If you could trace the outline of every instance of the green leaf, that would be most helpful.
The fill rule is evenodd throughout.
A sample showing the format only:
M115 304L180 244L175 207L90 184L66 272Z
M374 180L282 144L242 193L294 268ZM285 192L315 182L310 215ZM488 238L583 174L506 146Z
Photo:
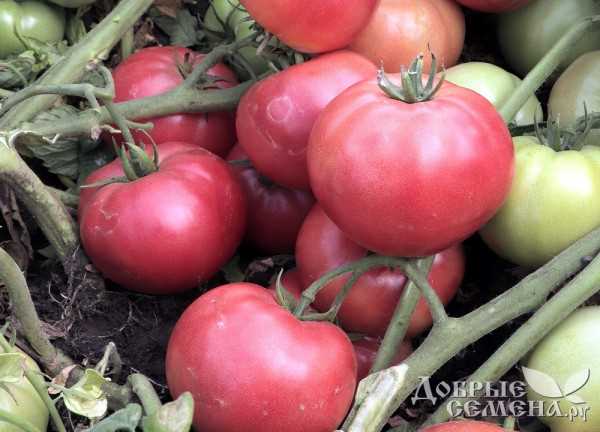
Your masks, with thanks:
M22 380L24 375L24 360L22 355L18 353L4 353L0 355L0 383L5 384L9 384L16 383Z
M63 396L65 404L68 410L78 415L92 419L99 418L106 414L108 406L108 401L102 390L102 385L108 381L99 373L93 369L87 369L84 375L80 381L70 388L63 390Z
M125 408L120 410L91 428L88 432L115 432L119 431L134 432L139 424L142 417L142 407L137 404L130 404Z
M224 274L225 279L230 283L241 282L245 280L245 276L244 272L240 269L240 259L239 255L236 255L226 264L220 269Z
M169 37L172 45L175 45L187 47L195 45L198 41L199 25L197 20L187 9L183 8L178 10L176 18L165 16L160 16L155 18L155 22Z
M189 392L183 394L175 401L164 405L153 415L143 419L142 424L144 432L187 432L191 430L194 412L194 401L192 396Z

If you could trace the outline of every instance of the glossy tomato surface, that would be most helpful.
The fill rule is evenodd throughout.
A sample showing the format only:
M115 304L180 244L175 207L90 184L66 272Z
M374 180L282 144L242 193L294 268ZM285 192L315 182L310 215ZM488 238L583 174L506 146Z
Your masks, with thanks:
M39 1L26 1L18 3L12 0L0 0L0 59L12 54L17 54L26 50L26 46L22 42L17 35L47 43L59 42L63 39L65 28L65 14L62 8Z
M376 359L377 353L381 345L381 341L379 339L368 337L363 337L352 342L354 347L355 353L357 360L357 380L359 381L368 376L371 369ZM401 344L397 352L392 361L392 365L398 365L404 360L412 354L413 350L410 342L405 340Z
M438 67L455 65L463 48L465 32L465 22L463 13L453 0L381 0L369 23L365 28L350 45L351 49L365 56L378 65L382 64L386 71L394 73L399 72L403 66L407 68L417 55L428 52L429 47L438 58L439 62ZM426 70L430 69L430 58L425 59Z
M552 432L595 432L600 430L600 354L597 340L600 329L600 307L595 306L581 308L559 323L533 350L524 365L533 371L524 371L529 382L527 398L533 403L544 404L546 415L539 419L551 428ZM552 387L544 387L536 371L549 376L567 394L571 395L568 399L563 397L549 397ZM577 412L587 408L587 417L575 416L572 421L568 416L561 417L550 411L553 404L558 404L562 413ZM578 399L586 403L574 404ZM537 393L536 389L544 394Z
M81 239L86 252L94 264L106 277L131 290L149 294L172 294L193 288L210 277L233 255L244 233L246 217L246 204L244 192L234 172L223 160L204 149L180 143L166 143L159 147L160 162L158 171L132 182L116 183L101 187L84 189L81 194L79 212ZM116 160L91 174L84 184L93 184L110 178L124 176L120 160Z
M506 102L522 81L515 75L493 64L482 62L469 62L457 65L450 68L445 71L445 79L455 84L475 91L486 98L498 109ZM518 125L529 125L534 123L536 115L541 118L543 113L540 102L535 95L532 95L511 121Z
M420 432L506 432L506 430L497 425L485 422L465 420L467 421L455 421L434 425L420 430Z
M241 99L237 113L237 131L240 145L245 150L256 169L268 178L287 187L297 189L310 189L306 164L306 150L311 130L317 117L330 101L350 86L360 81L376 76L376 66L360 55L347 51L341 51L321 56L305 63L293 66L280 73L271 76L255 84Z
M498 37L502 53L510 65L519 76L525 76L556 43L565 32L586 17L600 14L600 3L595 0L578 0L574 1L554 0L533 0L523 7L515 11L500 15L498 22ZM600 49L600 30L595 29L588 33L569 49L569 54L561 66L566 67L582 54L593 50Z
M270 255L293 253L298 232L306 215L314 204L314 198L310 192L284 188L263 177L251 166L240 164L234 167L239 174L240 181L245 190L248 202L248 219L245 239L247 243L261 253ZM240 146L236 145L229 154L227 160L232 161L238 161L247 159L247 155Z
M464 6L478 11L498 13L512 11L524 6L532 0L455 0L460 4Z
M113 72L116 93L115 102L122 102L162 94L173 89L183 82L186 73L202 61L204 55L185 48L168 46L145 48L132 55L118 65ZM234 115L229 112L215 112L217 113L177 114L144 120L154 123L154 127L149 133L153 140L159 145L165 142L187 142L204 148L220 156L224 157L235 142ZM237 84L235 74L223 64L218 64L208 71L209 75L221 78L214 85L219 88L228 88ZM133 130L134 140L150 144L146 134Z
M259 24L286 44L299 51L309 53L322 53L346 47L367 23L379 0L305 0L301 1L293 0L239 0L250 14Z
M410 104L390 98L379 87L376 80L356 84L336 98L319 117L312 132L307 155L312 190L317 200L334 223L353 240L369 250L383 255L412 257L432 255L460 242L475 232L491 218L503 203L510 189L514 164L514 150L509 131L491 103L475 92L446 82L431 101Z
M515 137L516 161L515 177L507 201L490 222L480 231L484 241L499 255L519 265L530 267L541 266L577 240L600 225L600 146L586 146L580 151L571 150L558 152L540 143L536 136Z
M370 271L358 279L343 303L337 316L341 325L346 331L376 336L383 336L399 300L407 280L401 272L385 268L379 268ZM331 221L319 206L315 205L307 217L300 231L296 247L296 261L305 287L329 271L367 256L368 251L351 240ZM445 305L455 296L464 275L465 259L460 246L454 246L438 254L435 259L429 278L430 283ZM313 305L318 311L326 312L349 276L345 275L335 279L319 292ZM407 334L412 337L426 330L433 322L425 301L421 298L412 317Z
M186 310L173 331L167 352L166 371L170 390L174 398L187 391L192 393L196 403L194 423L196 430L206 432L332 432L342 422L353 399L356 382L356 360L351 343L346 335L334 324L322 322L302 322L276 303L271 293L258 285L239 283L219 287L203 295Z

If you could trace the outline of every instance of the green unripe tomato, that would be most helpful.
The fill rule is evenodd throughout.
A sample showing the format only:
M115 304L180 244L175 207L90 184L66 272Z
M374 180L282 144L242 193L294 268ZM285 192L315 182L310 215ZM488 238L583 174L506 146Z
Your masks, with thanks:
M95 3L97 1L95 0L48 0L51 2L63 7L70 8L77 8Z
M12 0L0 0L0 59L12 54L17 54L24 51L26 48L17 36L14 29L16 29L21 36L32 38L44 42L57 42L63 39L65 28L65 14L63 8L38 1L28 1L17 3Z
M0 388L0 409L26 420L34 426L41 432L45 432L47 430L49 418L49 413L47 408L35 389L27 379L26 377L22 377L18 382L5 384L7 389ZM0 421L0 432L22 432L22 430L4 421ZM21 353L25 361L26 367L30 370L39 372L40 370L37 364L27 355Z
M600 2L596 0L534 0L516 11L500 15L498 23L498 36L501 49L506 59L519 76L525 76L556 43L565 32L582 19L589 16L600 14ZM566 67L582 54L593 50L600 49L600 30L591 31L577 43L562 66Z
M600 332L600 306L582 308L576 311L549 333L533 350L526 363L527 367L536 371L544 373L553 379L560 388L563 395L570 393L585 383L582 388L573 394L584 400L585 404L574 405L566 398L551 398L542 396L533 390L530 383L527 397L531 401L544 401L545 408L558 401L561 412L566 413L573 407L583 409L587 407L587 421L582 417L576 417L572 422L568 417L546 416L539 419L551 428L552 432L598 432L600 428L600 354L598 340ZM587 374L587 370L591 371L587 383L584 380ZM544 413L550 414L551 408Z
M446 80L463 87L468 88L478 93L490 101L496 108L500 108L504 104L519 85L522 80L515 75L493 64L482 62L470 62L454 66L446 70ZM541 105L536 96L532 95L527 101L512 121L518 125L526 125L533 124L536 113L542 115Z
M586 107L588 114L600 111L600 70L600 51L593 51L583 55L570 65L555 83L551 92L548 104L549 113L564 127L571 127L579 117L584 116ZM592 130L586 141L587 145L600 144L600 130Z
M209 32L224 33L225 29L221 23L225 23L229 28L233 30L236 40L239 41L251 35L253 31L252 27L254 23L250 18L249 14L240 4L238 0L213 0L204 17L204 25L205 29L209 30L208 37L214 39L219 39ZM267 71L269 67L267 60L257 54L255 46L247 46L238 51L249 64L255 74L259 75Z
M540 143L536 137L526 136L514 138L515 154L515 173L510 193L504 205L494 217L480 232L483 239L490 248L506 259L522 266L533 267L541 266L577 240L600 225L600 146L585 146L579 151L571 150L558 152Z

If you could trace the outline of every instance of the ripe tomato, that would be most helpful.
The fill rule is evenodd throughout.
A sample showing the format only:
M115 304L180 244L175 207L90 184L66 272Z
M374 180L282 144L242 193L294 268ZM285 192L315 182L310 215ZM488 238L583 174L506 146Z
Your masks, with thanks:
M470 62L457 65L444 71L446 80L458 85L475 91L490 101L496 108L500 108L508 99L520 84L522 80L515 75L493 64L481 62ZM532 95L516 115L512 121L518 125L529 125L534 123L536 115L541 116L543 112L540 103L535 95Z
M25 377L21 377L17 382L5 383L0 391L0 409L27 421L39 431L44 432L47 430L49 415L48 409L33 386ZM27 355L21 353L26 367L30 370L41 373L37 364ZM0 430L3 432L23 432L20 428L10 425L6 422L0 420Z
M319 117L311 134L307 158L312 189L317 200L334 223L355 242L376 253L392 256L423 256L435 254L468 237L489 220L503 203L509 191L513 172L514 150L508 129L491 103L473 91L446 82L430 101L410 104L390 98L373 80L354 85L331 102Z
M185 48L168 46L166 47L152 47L143 49L130 56L113 71L116 95L115 102L121 102L165 93L183 82L182 68L191 68L201 62L204 56ZM178 114L149 119L155 126L149 134L158 145L167 142L185 142L197 145L224 157L235 142L234 117L232 113L226 112L216 112L218 113ZM229 88L237 83L235 74L223 64L219 64L208 70L209 74L222 79L214 84L219 88ZM139 131L132 131L135 141L149 143L145 134ZM116 136L120 142L121 136Z
M352 342L354 347L355 353L357 360L357 380L360 381L368 375L375 361L381 342L379 339L368 337L364 337ZM406 340L401 343L401 344L393 360L392 365L398 365L412 354L413 350L410 342Z
M12 0L0 0L0 59L12 54L18 54L26 50L26 46L21 41L15 32L15 28L21 36L49 43L62 41L65 30L65 14L62 8L39 1L26 1L18 3Z
M332 432L342 421L353 399L356 382L356 359L349 338L335 325L325 322L302 322L276 303L272 295L261 286L245 283L239 283L219 287L203 295L186 310L175 327L167 350L166 371L170 390L174 398L187 391L193 394L196 404L194 427L202 432Z
M294 0L285 0L273 2L272 0L239 0L254 19L268 31L278 37L282 42L299 51L309 53L322 53L346 47L367 23L379 0L346 0L342 3L338 0L305 0L301 2Z
M106 277L131 290L149 294L172 294L196 287L200 282L208 279L232 256L244 233L246 214L246 204L243 190L234 172L223 160L202 148L180 143L165 143L159 147L160 162L158 171L132 182L111 184L106 186L82 190L79 210L81 238L85 250L94 264ZM84 184L91 184L114 177L124 176L120 160L116 160L91 174Z
M550 427L553 432L595 432L600 430L600 366L597 340L600 329L600 307L594 306L579 309L553 329L532 351L526 362L527 367L546 375L558 385L564 395L571 395L569 399L563 397L559 394L549 394L553 387L535 386L544 390L544 396L538 394L532 386L542 381L535 376L529 379L528 400L533 401L543 401L547 416L539 417L541 421ZM587 419L576 415L572 421L568 416L560 417L549 412L553 404L558 404L562 412L568 414L572 408L576 413L578 406L581 413L583 408L588 409ZM575 401L574 397L584 400L585 404L575 405L568 399Z
M339 323L347 331L365 334L377 337L384 335L402 292L406 283L406 277L398 271L385 268L378 268L370 271L358 279L345 300L338 314ZM296 248L296 261L305 287L329 271L367 256L368 251L351 240L331 221L319 206L315 205L307 217L299 233ZM438 254L435 258L429 280L445 305L453 298L459 287L464 273L465 261L461 246L454 246ZM313 305L319 311L324 312L328 310L336 296L349 276L345 275L335 279L319 292ZM412 337L426 330L433 322L425 300L421 299L412 317L407 334Z
M521 76L526 75L553 46L568 29L585 17L600 14L600 3L595 0L579 0L575 1L553 0L533 0L523 7L515 11L500 15L498 23L498 38L503 55L511 66ZM565 68L582 54L600 48L600 31L596 30L587 34L571 50L571 54L563 64Z
M580 238L600 225L600 146L586 146L580 151L571 150L558 152L540 143L536 136L515 137L516 161L515 176L511 191L505 204L490 222L480 232L487 245L501 256L519 265L535 267L542 265Z
M314 203L314 199L309 192L287 189L273 183L259 174L252 166L240 166L235 167L239 174L240 180L245 190L248 203L248 219L245 239L248 244L263 254L272 255L289 253L293 252L298 232L306 215ZM242 160L248 157L240 146L236 145L228 155L227 160Z
M460 4L471 9L486 12L492 12L496 13L512 11L524 6L532 0L455 0Z
M282 72L271 76L255 84L241 99L237 113L237 130L240 144L248 154L251 161L258 171L277 183L293 189L310 189L306 164L306 149L311 130L317 117L330 101L351 85L376 75L376 67L360 55L347 51L341 51L321 56L308 62L293 66Z
M408 67L414 58L421 53L425 52L430 48L440 61L440 66L450 67L456 63L463 48L465 32L465 22L463 13L453 0L381 0L369 23L350 45L351 49L365 56L378 65L382 64L387 72L399 72L403 66ZM426 71L430 68L429 58L426 62Z
M485 422L465 420L466 421L455 421L434 425L420 430L420 432L506 432L506 430L497 425Z
M600 84L597 78L600 73L600 51L594 51L585 54L580 57L568 67L555 83L550 94L548 105L549 112L553 118L559 120L562 127L572 127L578 118L584 116L586 109L589 114L600 111ZM586 142L591 145L600 142L600 130L591 130Z

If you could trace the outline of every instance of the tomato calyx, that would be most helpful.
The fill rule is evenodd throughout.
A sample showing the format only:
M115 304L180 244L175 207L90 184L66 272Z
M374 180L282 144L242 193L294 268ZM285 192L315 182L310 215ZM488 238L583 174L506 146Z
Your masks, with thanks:
M437 60L434 54L431 52L431 69L425 85L423 85L423 75L424 57L422 54L418 55L407 71L404 67L401 72L401 84L398 85L392 82L385 73L383 67L379 69L377 79L380 89L388 96L393 99L407 103L414 103L430 101L441 87L444 81L444 71L438 82L436 83Z
M534 126L535 134L539 142L551 148L556 151L577 150L581 150L587 138L593 127L594 122L590 120L587 110L584 104L584 115L581 122L578 122L573 128L561 128L559 119L549 118L544 127L535 119Z
M128 180L133 181L158 171L158 161L159 161L157 145L153 142L152 145L153 151L150 157L145 150L139 146L127 142L124 146L120 147L117 151L118 156L122 162L123 169Z

